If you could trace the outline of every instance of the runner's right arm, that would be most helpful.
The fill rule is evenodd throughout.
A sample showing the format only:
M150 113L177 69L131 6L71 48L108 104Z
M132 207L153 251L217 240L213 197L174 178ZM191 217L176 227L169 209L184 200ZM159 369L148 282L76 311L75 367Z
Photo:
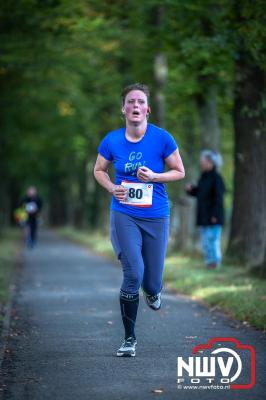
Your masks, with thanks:
M112 161L106 160L102 155L98 154L94 168L94 176L95 178L101 186L105 188L109 193L113 194L116 199L120 201L124 201L126 199L127 195L127 189L126 189L121 185L116 185L112 182L108 173L108 167L110 166L111 162Z

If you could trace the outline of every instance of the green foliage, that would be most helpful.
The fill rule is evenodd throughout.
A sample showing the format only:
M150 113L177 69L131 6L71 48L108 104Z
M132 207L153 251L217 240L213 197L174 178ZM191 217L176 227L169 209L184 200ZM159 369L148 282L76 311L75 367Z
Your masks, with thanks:
M205 270L206 268L199 259L180 255L174 255L166 259L165 279L171 289L192 296L196 299L202 300L207 304L211 306L221 308L245 324L249 324L260 329L265 329L266 324L265 303L266 284L265 280L261 280L250 275L248 270L242 267L223 265L220 270L214 271Z
M186 165L195 165L200 145L199 117L195 105L196 96L204 94L208 86L214 84L218 91L218 111L222 134L222 148L226 161L224 173L227 187L231 188L232 162L232 131L231 114L233 98L233 63L238 54L239 44L243 42L253 56L261 65L265 65L265 2L243 0L240 8L238 1L221 0L214 2L210 0L166 1L150 0L143 2L117 0L110 2L106 0L48 0L11 0L2 4L0 16L1 28L0 32L1 46L0 71L1 109L0 166L5 182L0 185L0 191L12 195L10 187L16 186L15 193L21 193L27 184L36 183L52 208L55 195L51 196L56 190L57 202L64 203L72 219L82 210L81 219L87 224L95 220L95 216L102 204L102 192L97 192L92 174L92 170L100 138L108 131L121 125L120 106L120 90L124 85L133 81L141 81L151 86L153 93L157 87L154 78L154 60L157 52L163 52L167 58L168 68L167 83L163 89L166 100L166 127L176 138ZM151 118L152 122L156 120L154 111ZM171 189L173 200L177 194ZM152 97L152 110L155 102Z
M85 2L52 1L48 2L32 1L22 1L14 3L10 2L3 8L1 18L4 23L1 34L2 50L0 83L2 91L2 146L1 159L8 179L16 181L20 189L24 189L24 185L34 182L48 194L51 176L55 179L64 179L64 185L68 187L70 180L75 179L83 172L84 165L96 152L96 147L100 137L107 128L115 124L113 113L119 106L119 98L115 99L113 93L119 91L119 77L117 69L117 50L119 46L119 33L117 27Z
M0 237L0 332L1 328L2 320L4 315L4 311L5 306L8 301L10 293L10 286L15 268L16 267L17 259L20 249L20 244L21 236L19 230L9 229L5 229L5 230Z

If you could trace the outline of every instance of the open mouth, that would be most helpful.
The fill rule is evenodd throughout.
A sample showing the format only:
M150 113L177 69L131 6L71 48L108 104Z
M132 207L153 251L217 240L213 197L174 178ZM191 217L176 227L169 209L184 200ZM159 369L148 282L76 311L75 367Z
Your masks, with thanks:
M136 116L139 116L140 115L139 111L133 111L133 113L132 114Z

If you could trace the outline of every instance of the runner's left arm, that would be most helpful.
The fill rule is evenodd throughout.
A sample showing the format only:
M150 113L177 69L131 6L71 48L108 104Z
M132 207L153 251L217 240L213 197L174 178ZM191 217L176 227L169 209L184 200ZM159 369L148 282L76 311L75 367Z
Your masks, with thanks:
M178 149L175 150L175 151L166 158L165 157L165 162L169 170L165 172L159 173L154 172L150 169L146 167L139 167L137 175L140 180L144 182L156 182L163 183L180 180L185 177L185 171L183 163Z

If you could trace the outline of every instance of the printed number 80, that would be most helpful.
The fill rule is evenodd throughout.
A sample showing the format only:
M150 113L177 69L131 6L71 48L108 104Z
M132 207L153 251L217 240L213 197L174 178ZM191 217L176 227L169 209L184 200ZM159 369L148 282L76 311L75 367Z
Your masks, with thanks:
M128 194L130 198L134 198L141 199L143 196L143 191L144 190L140 189L129 188L129 194Z

